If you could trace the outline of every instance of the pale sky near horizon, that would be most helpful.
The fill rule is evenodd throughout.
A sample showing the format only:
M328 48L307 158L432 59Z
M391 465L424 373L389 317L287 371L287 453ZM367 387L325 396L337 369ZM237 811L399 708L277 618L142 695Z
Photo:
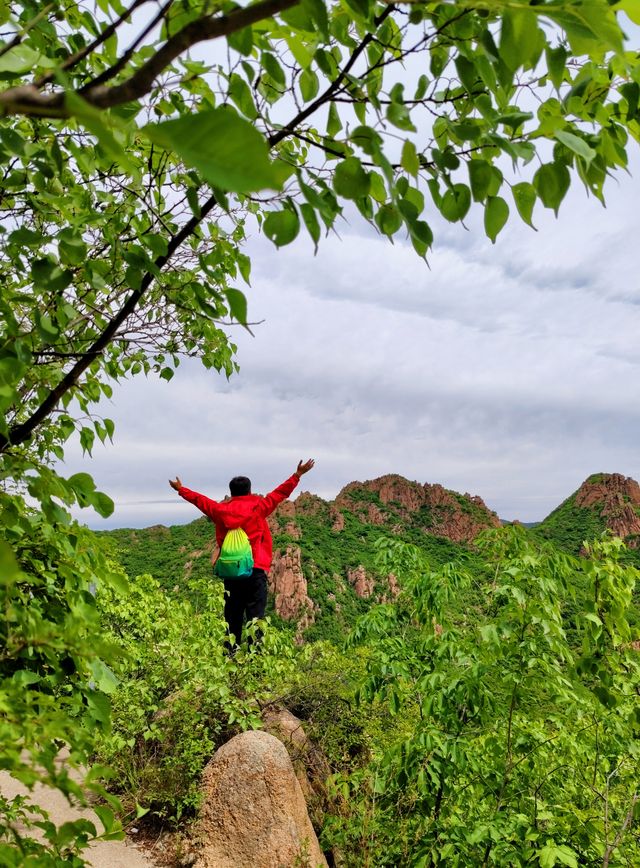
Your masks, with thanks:
M265 320L252 338L237 328L241 372L229 381L189 360L169 383L138 377L115 388L113 400L100 409L116 421L115 445L96 446L92 461L82 459L77 443L68 446L65 473L87 470L116 503L116 513L106 522L87 509L74 514L95 528L191 522L199 514L170 490L167 477L179 475L185 485L220 499L231 475L247 474L261 493L288 477L299 458L315 456L317 465L300 487L331 499L346 483L392 473L478 495L504 519L540 520L594 472L618 472L639 478L637 435L640 418L640 277L636 263L639 160L633 177L620 173L606 185L606 210L575 181L556 219L538 203L534 213L535 233L520 221L510 200L512 218L494 246L483 234L481 209L472 209L463 228L428 214L436 238L428 268L404 241L379 238L358 216L338 227L340 235L322 239L317 257L304 230L294 244L279 251L256 232L246 247L253 260L252 286L248 291L250 320Z

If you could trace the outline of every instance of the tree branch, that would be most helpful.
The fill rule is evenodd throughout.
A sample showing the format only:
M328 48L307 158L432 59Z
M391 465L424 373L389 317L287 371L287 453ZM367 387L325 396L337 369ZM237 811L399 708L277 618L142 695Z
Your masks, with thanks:
M29 439L35 430L53 411L64 394L76 386L81 376L95 359L103 352L127 318L133 313L144 294L154 280L154 275L149 271L144 275L140 287L132 292L121 309L108 323L99 336L69 370L58 384L25 422L11 427L8 436L0 435L0 453ZM295 116L284 128L273 135L268 141L271 148L288 135L292 133L297 125L330 98L371 40L373 34L367 34L352 54L336 79L312 105ZM198 217L193 216L171 240L166 255L156 258L154 271L162 269L217 203L216 197L212 194L202 207ZM227 26L224 22L234 17L235 26L224 31L231 32L250 23L245 16L260 9L262 13L251 20L267 17L266 8L272 9L271 14L297 4L298 0L266 0L264 2L232 14L227 19L219 18L213 21L219 28ZM393 10L394 6L388 6L375 22L378 26ZM191 25L187 25L177 36L178 37ZM156 60L157 54L146 66ZM240 15L243 23L238 25ZM119 88L111 88L112 92Z
M332 95L336 92L359 57L374 38L374 33L368 33L352 53L349 59L336 78L325 90L322 94L307 107L298 113L285 127L268 137L269 146L273 147L293 132L296 127L330 99ZM376 19L376 26L380 25L396 8L390 4Z
M114 34L120 25L126 21L136 9L151 0L134 0L131 6L127 9L113 22L104 29L96 39L74 54L69 56L60 66L61 70L66 70L70 69L90 54ZM41 77L32 85L38 89L55 80L55 70Z
M0 57L7 53L13 48L20 44L24 36L56 7L56 3L50 3L38 12L36 16L23 27L22 31L19 31L10 41L0 48Z
M10 428L8 437L0 434L0 453L5 452L9 447L18 445L29 439L37 426L47 418L65 393L75 386L81 376L94 360L103 352L128 316L134 311L143 295L154 280L154 275L149 271L144 276L139 288L131 293L122 308L108 323L100 335L77 362L72 366L60 382L50 393L30 417L23 423ZM156 269L162 269L182 244L195 230L201 221L207 216L217 203L216 197L212 194L202 206L199 217L192 217L171 240L166 254L155 259Z
M79 90L81 94L114 78L127 64L140 44L153 29L164 17L175 0L168 0L165 4L143 30L119 59L112 66L105 70L93 80Z
M264 0L252 6L235 10L228 15L201 18L189 23L171 38L145 63L121 84L110 87L98 86L82 91L83 99L95 108L104 109L135 101L148 94L158 76L178 57L197 43L229 35L263 19L271 17L298 4L301 0ZM42 94L35 85L21 85L0 93L0 112L7 114L21 114L48 117L65 118L72 114L67 107L65 93L60 91L49 94Z

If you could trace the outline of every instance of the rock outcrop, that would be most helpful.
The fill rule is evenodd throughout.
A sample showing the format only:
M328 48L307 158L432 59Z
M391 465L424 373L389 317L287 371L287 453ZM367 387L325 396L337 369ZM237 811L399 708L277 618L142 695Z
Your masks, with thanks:
M274 602L276 613L285 620L298 620L298 630L302 631L314 623L314 603L308 595L307 583L302 570L300 547L291 545L287 547L284 553L275 552L272 569L269 578L269 589L274 595Z
M250 731L236 736L219 749L204 770L203 779L204 802L201 810L196 833L199 849L196 868L292 868L299 866L310 868L327 865L308 815L305 799L286 748L280 740L266 732Z
M576 507L596 510L611 531L622 539L640 536L640 485L634 479L618 474L597 474L590 477L580 486L575 496Z
M447 538L456 543L466 543L471 541L483 530L490 527L500 527L500 521L495 512L489 510L481 498L467 494L462 495L444 488L443 485L412 482L398 475L390 474L364 483L354 482L347 485L337 496L335 504L356 514L361 520L371 524L393 524L394 516L416 521L427 533Z
M278 738L286 747L302 790L311 817L321 824L327 799L326 781L331 773L331 768L321 751L308 737L303 727L302 721L285 708L269 708L262 714L265 730Z
M373 593L375 585L374 578L367 573L363 565L360 565L354 569L348 571L347 576L349 582L353 587L356 594L361 598L369 598Z

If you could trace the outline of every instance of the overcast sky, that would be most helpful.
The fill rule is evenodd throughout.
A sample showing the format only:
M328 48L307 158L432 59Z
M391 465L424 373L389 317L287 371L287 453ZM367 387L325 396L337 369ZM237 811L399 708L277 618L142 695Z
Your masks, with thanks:
M638 270L638 169L633 178L621 174L608 185L607 210L575 184L557 219L537 203L532 231L514 215L494 246L483 236L481 210L472 211L465 228L430 216L437 240L427 267L404 241L390 242L377 236L357 217L322 242L316 258L307 235L279 252L258 233L247 244L253 262L250 319L266 319L252 338L237 329L241 372L229 381L189 360L169 383L139 377L116 388L102 411L116 421L115 445L97 446L90 462L82 460L78 446L69 447L65 471L90 470L100 488L115 498L116 512L106 522L87 509L76 514L92 527L139 526L188 522L199 515L168 488L167 477L178 474L185 485L218 498L224 496L231 475L249 474L257 491L265 492L291 474L299 458L315 456L317 468L304 479L302 487L331 499L348 482L393 473L481 496L503 519L540 520L593 472L618 472L638 478L638 433L640 418L640 278Z

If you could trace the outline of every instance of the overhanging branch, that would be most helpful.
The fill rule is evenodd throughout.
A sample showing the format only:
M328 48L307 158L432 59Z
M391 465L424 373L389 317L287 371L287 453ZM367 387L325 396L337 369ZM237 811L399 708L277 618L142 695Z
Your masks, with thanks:
M232 34L263 19L269 18L298 4L301 0L263 0L252 6L235 10L227 15L201 18L189 23L168 40L159 50L123 83L109 87L98 85L82 91L82 98L91 105L99 109L107 109L140 99L149 93L159 75L176 59L194 45ZM43 117L60 118L68 117L72 114L66 104L65 92L42 93L36 85L20 85L0 93L0 112L5 114L20 114Z

